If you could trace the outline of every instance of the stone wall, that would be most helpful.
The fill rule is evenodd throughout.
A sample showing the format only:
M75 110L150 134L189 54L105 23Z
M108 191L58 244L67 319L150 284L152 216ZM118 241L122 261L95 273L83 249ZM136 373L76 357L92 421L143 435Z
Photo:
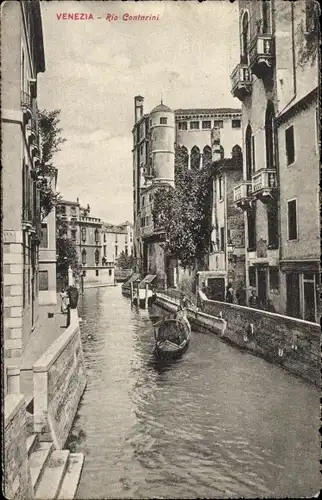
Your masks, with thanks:
M228 324L223 338L248 350L274 363L281 365L286 369L316 384L320 384L320 329L319 325L290 317L264 311L222 302L211 301L206 299L202 301L202 309L205 313L225 319Z
M86 385L86 377L77 310L71 310L71 324L33 366L34 378L34 431L41 434L41 440L53 440L56 449L62 449L67 439L81 398Z
M10 394L5 397L4 404L5 423L4 446L4 494L6 498L18 500L18 499L25 500L33 498L32 491L30 474L28 466L28 459L26 441L27 437L26 424L26 406L23 394Z

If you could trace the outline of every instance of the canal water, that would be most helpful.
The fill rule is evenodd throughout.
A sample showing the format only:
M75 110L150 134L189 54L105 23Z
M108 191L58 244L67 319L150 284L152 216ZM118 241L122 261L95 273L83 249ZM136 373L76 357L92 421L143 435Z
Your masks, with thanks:
M156 366L151 354L153 346L152 323L148 311L131 308L128 298L122 297L120 287L87 289L80 302L81 330L88 382L71 433L68 445L71 451L85 453L85 463L77 494L77 499L158 498L300 497L316 495L321 485L319 469L319 392L317 388L265 361L224 343L214 335L194 332L189 349L182 359L166 367Z

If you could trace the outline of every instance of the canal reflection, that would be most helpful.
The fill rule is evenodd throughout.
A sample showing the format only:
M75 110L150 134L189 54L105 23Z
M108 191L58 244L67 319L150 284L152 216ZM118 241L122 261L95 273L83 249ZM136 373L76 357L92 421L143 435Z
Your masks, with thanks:
M227 345L216 336L194 332L189 349L182 358L170 364L157 364L153 356L153 337L151 317L163 313L155 305L152 312L131 308L128 299L122 297L120 287L88 289L80 302L81 329L88 382L69 440L71 450L85 453L85 463L77 495L78 499L127 498L164 498L295 497L315 495L320 487L319 458L319 392L316 388L261 359Z

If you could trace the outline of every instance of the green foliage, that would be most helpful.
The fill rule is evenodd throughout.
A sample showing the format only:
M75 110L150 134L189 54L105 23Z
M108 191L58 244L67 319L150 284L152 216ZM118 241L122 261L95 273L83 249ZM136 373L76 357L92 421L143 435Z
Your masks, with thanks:
M122 251L116 262L117 267L120 269L126 270L127 269L135 269L135 260L133 256L131 255L126 255L124 251Z
M183 267L194 267L197 260L201 260L205 254L209 251L212 227L211 215L212 189L212 179L211 170L208 166L200 170L187 170L186 153L181 148L177 148L175 159L175 189L168 187L159 188L154 194L153 217L155 229L165 233L165 241L164 248L165 252L179 259Z
M320 42L320 22L319 24L320 8L319 3L315 0L311 0L306 7L306 13L307 23L302 19L297 28L297 42L299 62L300 66L304 67L309 63L314 66L319 56Z
M60 150L60 145L64 143L66 139L62 137L62 130L59 126L60 118L59 120L60 110L58 109L51 111L44 110L38 112L39 135L40 143L40 165L37 172L39 180L37 184L40 194L40 198L41 216L42 220L49 214L56 205L61 195L55 191L55 183L56 169L53 162L54 155Z
M77 251L76 246L73 240L68 237L68 224L65 219L62 218L60 212L59 207L57 207L56 216L56 244L57 266L57 273L63 274L67 274L69 265L76 274L80 273L80 265Z

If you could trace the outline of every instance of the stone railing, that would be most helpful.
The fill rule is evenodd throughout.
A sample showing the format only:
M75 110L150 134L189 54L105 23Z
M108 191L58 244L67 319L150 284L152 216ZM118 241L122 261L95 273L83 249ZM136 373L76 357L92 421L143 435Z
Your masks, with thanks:
M4 478L3 485L5 498L12 499L18 499L33 498L31 479L28 466L28 458L26 442L27 438L26 415L26 405L25 398L22 394L16 393L7 395L4 400L4 454L3 458L4 468Z
M320 384L320 326L300 319L238 305L210 300L203 296L201 308L207 314L225 319L228 324L223 338L230 342L246 349L270 361L282 366L286 369L316 384Z
M42 440L53 441L56 449L62 449L67 439L82 395L86 385L86 377L77 311L72 309L70 326L64 331L33 366L34 390L34 432L42 434Z
M275 169L265 169L265 168L255 172L252 176L252 187L253 193L257 192L264 189L273 189L277 187L277 173Z
M233 194L234 198L234 202L237 202L243 199L251 198L252 192L252 181L242 181L242 182L235 186Z

